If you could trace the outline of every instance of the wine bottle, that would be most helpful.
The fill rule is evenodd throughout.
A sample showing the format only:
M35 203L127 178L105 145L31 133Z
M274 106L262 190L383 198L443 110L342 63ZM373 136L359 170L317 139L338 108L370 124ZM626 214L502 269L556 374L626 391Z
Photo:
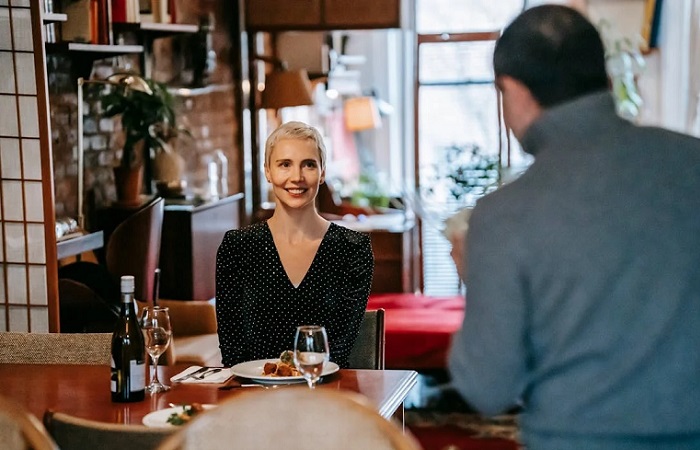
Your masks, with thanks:
M111 351L111 397L113 402L133 402L143 400L145 395L145 382L146 374L144 338L136 315L133 295L134 291L134 276L121 276L121 312L112 338Z

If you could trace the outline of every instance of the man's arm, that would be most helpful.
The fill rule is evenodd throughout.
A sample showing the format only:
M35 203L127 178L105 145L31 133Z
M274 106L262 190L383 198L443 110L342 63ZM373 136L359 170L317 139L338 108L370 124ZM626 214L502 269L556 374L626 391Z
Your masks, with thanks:
M492 415L500 413L517 403L525 386L527 373L525 298L518 268L517 223L504 223L504 218L484 213L477 207L470 220L467 242L467 252L470 262L467 280L468 297L462 329L454 335L449 360L449 365L454 387L470 404L485 414Z

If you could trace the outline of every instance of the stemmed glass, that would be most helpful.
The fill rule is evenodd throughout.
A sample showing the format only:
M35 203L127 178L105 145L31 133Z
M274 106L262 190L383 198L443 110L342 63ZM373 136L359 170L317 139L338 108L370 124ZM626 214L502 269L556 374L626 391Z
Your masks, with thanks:
M317 381L319 380L322 374L324 365L329 358L329 346L326 331L323 326L309 325L306 325L297 327L294 345L294 361L297 368L306 380L310 389L314 389Z
M141 319L141 326L145 339L145 347L151 358L151 364L153 367L153 376L150 383L145 390L152 394L169 390L169 386L162 384L158 378L158 362L159 358L166 350L170 344L172 332L169 315L169 311L168 307L148 306L143 308Z

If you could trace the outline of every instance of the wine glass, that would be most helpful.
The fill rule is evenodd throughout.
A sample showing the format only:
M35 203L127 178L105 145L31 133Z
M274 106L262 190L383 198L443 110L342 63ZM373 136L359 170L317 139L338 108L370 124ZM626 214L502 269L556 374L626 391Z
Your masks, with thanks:
M158 378L158 362L159 358L166 350L170 343L172 333L168 307L148 306L143 308L141 319L141 326L145 339L145 346L147 351L151 358L151 364L153 367L153 376L150 383L145 390L152 394L169 390L171 388L161 383Z
M325 362L329 359L329 347L327 335L324 327L315 325L305 325L297 327L294 345L294 361L297 368L306 380L310 389L314 389L316 382L320 379Z

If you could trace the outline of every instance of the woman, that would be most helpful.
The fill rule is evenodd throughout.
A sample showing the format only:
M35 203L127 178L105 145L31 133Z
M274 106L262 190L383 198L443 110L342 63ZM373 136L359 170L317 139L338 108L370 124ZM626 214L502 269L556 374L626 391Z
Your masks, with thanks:
M225 367L246 361L279 357L284 350L292 349L296 326L313 324L325 326L328 334L331 360L341 367L346 367L368 300L374 264L369 236L328 222L318 214L315 204L316 196L325 176L325 146L317 129L300 122L289 122L276 129L267 140L265 150L265 175L277 200L274 214L269 220L226 233L217 253L216 288L216 304L219 340Z

